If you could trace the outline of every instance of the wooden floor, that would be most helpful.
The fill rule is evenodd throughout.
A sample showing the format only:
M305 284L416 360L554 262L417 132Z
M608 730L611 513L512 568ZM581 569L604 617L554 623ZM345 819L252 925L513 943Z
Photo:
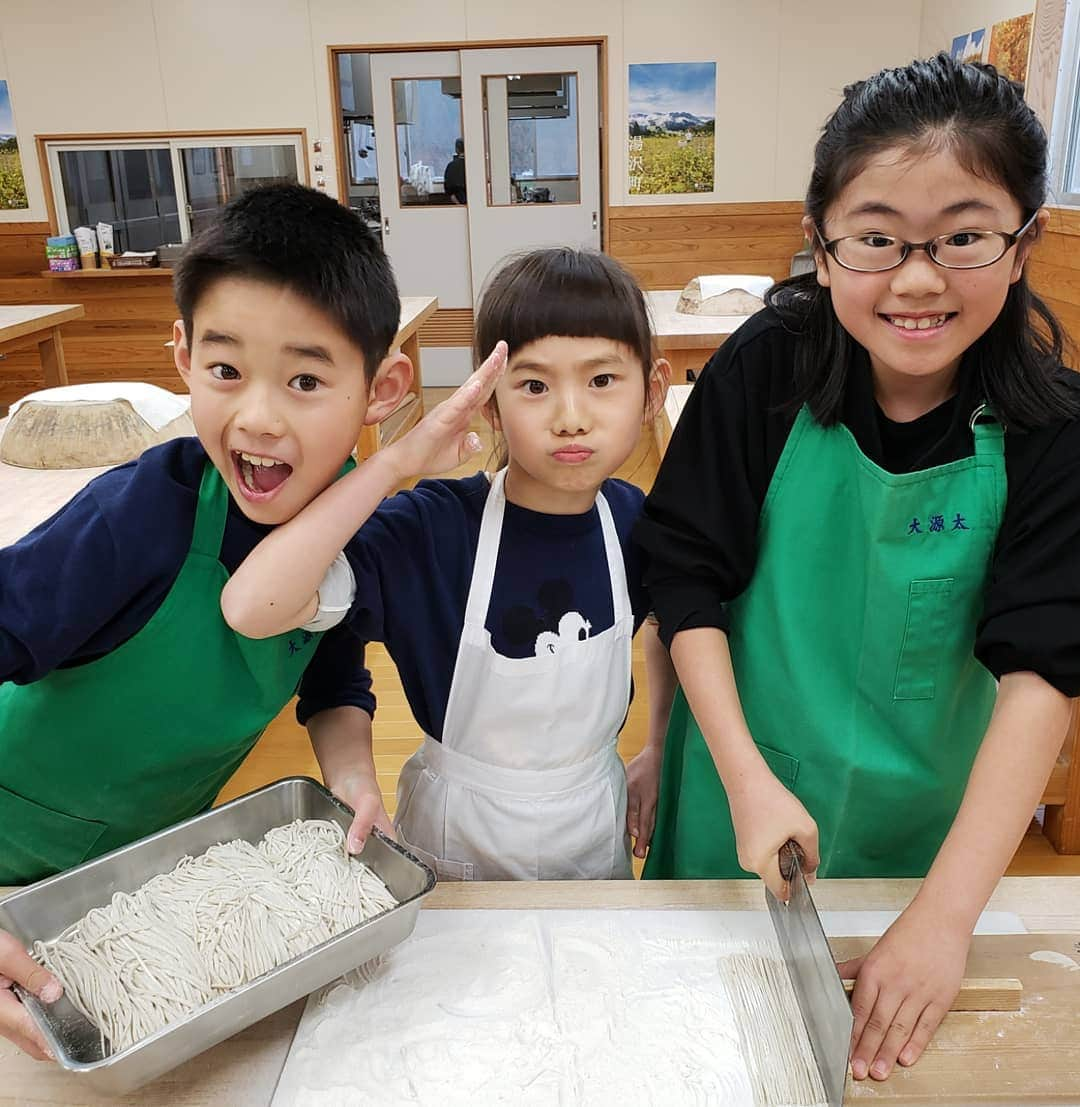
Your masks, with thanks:
M374 725L374 746L376 766L387 810L393 816L397 778L403 764L419 744L421 735L407 704L395 666L381 644L370 645L367 656L378 704ZM292 703L273 722L219 797L219 803L288 775L320 776L306 733L296 722ZM1011 875L1080 875L1080 856L1058 856L1034 821L1007 874ZM636 639L633 654L635 697L619 742L619 751L626 760L636 754L644 743L647 726L647 695L641 647ZM650 429L641 439L636 450L617 475L648 490L656 474L658 458ZM475 428L485 441L485 452L476 460L461 467L454 475L467 475L494 464L486 452L493 442L487 425L478 419ZM445 389L425 389L425 405L427 409L450 393Z

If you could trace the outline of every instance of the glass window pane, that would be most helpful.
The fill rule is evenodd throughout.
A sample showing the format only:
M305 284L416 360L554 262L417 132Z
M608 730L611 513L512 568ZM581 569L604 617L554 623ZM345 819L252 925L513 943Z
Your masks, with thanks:
M208 223L219 209L248 189L276 182L298 182L296 147L292 144L279 145L217 146L187 148L181 150L191 231L195 233Z
M488 183L488 203L495 206L524 203L580 203L579 147L576 74L566 73L493 76L484 80Z
M1065 175L1065 191L1073 194L1080 193L1080 54L1077 56L1077 75L1074 84L1074 98L1072 106L1068 160Z
M392 81L397 147L399 186L402 206L466 203L465 162L462 138L461 83L459 78L424 78L420 79L396 79Z
M58 154L62 186L69 226L94 226L99 222L113 224L115 252L153 250L162 244L180 241L180 231L175 183L168 149L123 149L64 150Z
M368 123L351 121L348 126L351 174L351 183L355 185L368 184L377 184L378 177L374 127Z

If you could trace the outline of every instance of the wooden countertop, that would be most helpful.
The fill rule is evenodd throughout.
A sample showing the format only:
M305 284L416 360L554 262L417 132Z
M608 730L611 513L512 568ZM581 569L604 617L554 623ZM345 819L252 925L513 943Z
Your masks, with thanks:
M662 350L681 349L714 349L719 345L718 336L727 336L734 332L751 315L738 315L718 316L684 314L675 310L681 292L676 290L661 290L644 292L652 319L654 332Z
M899 1070L885 1083L850 1084L844 1102L906 1103L1079 1103L1080 1092L1080 975L1056 963L1030 959L1033 952L1049 950L1080 958L1080 877L1005 877L987 909L1015 912L1033 934L974 938L967 976L1020 978L1025 989L1021 1012L949 1014L923 1059L911 1070ZM218 1104L234 1107L268 1107L303 1007L302 1000L246 1030L123 1100L100 1096L54 1066L35 1063L4 1041L0 1046L0 1103L49 1107L97 1107L106 1103L147 1107L191 1107ZM427 899L424 910L536 908L690 908L762 911L763 891L758 881L606 882L440 884ZM919 882L895 880L819 881L813 891L820 910L899 910L910 900ZM846 956L868 946L868 939L841 939L833 945Z
M394 345L398 346L405 342L425 322L436 312L438 305L437 297L432 296L409 296L401 298L401 310L398 333L395 337Z
M85 310L82 304L48 304L44 305L10 305L0 306L0 344L40 333L70 321L84 317Z

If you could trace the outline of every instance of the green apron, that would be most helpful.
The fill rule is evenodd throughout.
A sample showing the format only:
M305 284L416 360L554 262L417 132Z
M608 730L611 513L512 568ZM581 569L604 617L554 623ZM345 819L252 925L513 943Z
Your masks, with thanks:
M759 558L749 587L730 606L729 642L736 683L750 732L773 773L799 798L819 826L822 877L924 877L954 819L994 704L996 683L973 655L976 627L1006 494L1003 427L972 416L975 456L927 470L894 476L868 460L846 426L821 427L805 407L799 414L770 484L759 523ZM748 875L739 867L727 798L703 738L680 689L674 705L666 741L656 825L644 875L653 878L736 878Z
M218 605L229 574L218 559L228 511L229 493L217 470L208 461L201 482L191 547L171 589L147 625L117 649L86 665L55 670L39 681L25 685L0 683L0 884L23 884L71 867L207 809L267 725L293 695L321 636L300 630L263 640L246 639L228 627Z

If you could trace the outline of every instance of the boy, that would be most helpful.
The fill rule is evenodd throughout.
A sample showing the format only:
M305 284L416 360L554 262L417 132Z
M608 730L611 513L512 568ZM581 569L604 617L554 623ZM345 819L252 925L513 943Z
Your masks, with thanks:
M321 636L318 619L300 631L258 643L231 632L220 616L219 597L227 577L270 528L291 518L339 475L364 424L380 421L396 406L411 381L411 366L403 355L386 356L399 320L399 299L391 268L378 243L359 220L330 198L296 185L251 191L225 209L220 221L192 241L175 273L175 293L182 317L174 327L176 366L190 389L197 437L171 441L96 479L64 508L0 557L0 884L24 883L67 868L207 808L268 723L299 688L298 720L308 727L327 785L359 811L350 836L357 847L374 821L389 831L370 764L370 715L374 706L360 642L340 628Z
M232 632L220 613L221 591L230 574L272 528L294 517L342 473L363 425L377 423L397 407L413 377L407 357L387 353L398 328L400 302L390 264L367 227L332 199L297 185L253 190L228 206L217 223L192 240L177 269L173 287L182 318L174 325L175 363L190 391L197 438L175 439L97 478L59 512L14 545L0 550L0 885L33 881L135 840L207 808L270 721L299 688L298 720L306 725L327 785L357 812L347 839L358 852L373 825L393 833L381 801L371 750L372 696L361 643L339 622L351 600L351 573L339 603L332 596L342 585L331 568L300 630L257 641ZM480 446L467 432L470 416L487 398L495 378L481 373L416 428L363 467L370 478L352 487L370 495L372 506L414 472L450 467ZM0 930L0 1033L40 1060L49 1052L10 986L15 980L49 1003L61 995L61 985Z

